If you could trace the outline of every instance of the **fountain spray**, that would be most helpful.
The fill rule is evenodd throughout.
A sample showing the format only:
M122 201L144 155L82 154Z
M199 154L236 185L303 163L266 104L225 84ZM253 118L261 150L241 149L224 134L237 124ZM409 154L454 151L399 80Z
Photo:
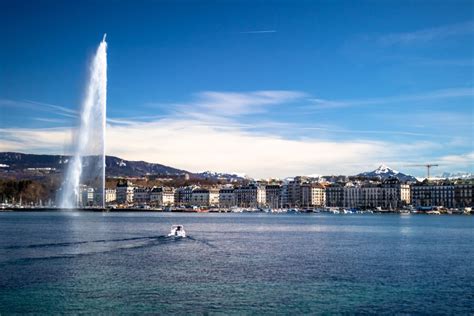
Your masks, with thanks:
M75 136L74 143L74 152L73 156L69 162L65 179L63 185L59 204L61 208L71 209L78 207L84 184L94 189L95 196L100 198L94 200L94 206L105 207L105 148L106 114L107 76L107 51L106 34L104 34L102 42L99 45L90 66L90 75L81 111L79 128Z

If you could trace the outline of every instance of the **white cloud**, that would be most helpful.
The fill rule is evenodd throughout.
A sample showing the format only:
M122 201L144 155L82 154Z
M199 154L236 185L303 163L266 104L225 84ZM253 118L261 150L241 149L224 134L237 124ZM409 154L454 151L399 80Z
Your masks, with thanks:
M256 177L281 177L313 173L332 174L352 174L369 169L381 161L397 160L397 158L410 159L432 148L433 143L416 143L401 145L364 140L331 141L320 139L315 135L309 135L304 139L296 140L282 138L275 134L258 134L246 132L238 127L231 127L224 129L194 121L174 119L163 119L153 122L122 125L109 125L107 132L107 154L131 160L141 160L160 163L191 171L230 171L243 173ZM8 141L1 144L0 150L49 153L67 153L67 144L71 134L67 129L51 129L37 130L17 129L13 130L3 129L2 133Z
M471 169L472 169L474 162L474 151L468 153L457 155L449 155L443 156L439 159L442 163L447 164L451 164L465 166L469 165Z
M419 162L442 149L442 144L425 141L414 141L406 143L395 143L362 139L352 135L342 140L335 141L324 138L317 127L314 131L307 129L303 138L285 138L280 130L292 129L291 125L264 120L256 124L242 123L240 119L243 115L265 112L274 106L299 100L306 97L304 93L292 91L256 91L243 93L209 92L202 93L191 103L178 105L178 110L167 117L147 116L145 121L140 118L109 119L107 133L107 154L131 160L142 160L164 164L195 172L207 170L244 173L254 177L282 177L315 173L322 174L353 174L372 169L382 161L397 163L392 167L399 168L406 162ZM67 128L35 129L5 128L0 130L0 151L7 151L64 154L70 153L71 130ZM272 128L254 128L263 126L272 126ZM367 131L367 133L378 133L378 131Z
M0 130L0 151L12 151L27 152L44 153L61 154L68 151L71 145L72 137L71 129L65 128L30 129L20 128L5 128Z

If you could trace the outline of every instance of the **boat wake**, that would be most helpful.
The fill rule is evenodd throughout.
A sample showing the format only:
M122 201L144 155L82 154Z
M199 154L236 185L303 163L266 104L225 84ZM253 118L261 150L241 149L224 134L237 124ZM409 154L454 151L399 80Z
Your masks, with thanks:
M117 242L127 241L144 240L156 239L165 237L167 236L159 236L136 237L132 238L112 239L105 239L85 241L64 242L58 243L48 243L38 244L22 245L18 245L8 246L1 249L27 249L42 248L59 247L63 247L79 245L88 244L98 243Z
M115 239L104 239L84 241L65 242L55 243L48 243L24 245L17 245L0 248L0 257L7 259L6 261L0 260L4 263L19 262L28 262L34 260L44 260L68 258L75 258L83 256L97 255L119 251L151 247L170 243L183 242L189 238L177 238L160 235L156 236L151 236L127 238ZM190 237L189 240L195 240Z

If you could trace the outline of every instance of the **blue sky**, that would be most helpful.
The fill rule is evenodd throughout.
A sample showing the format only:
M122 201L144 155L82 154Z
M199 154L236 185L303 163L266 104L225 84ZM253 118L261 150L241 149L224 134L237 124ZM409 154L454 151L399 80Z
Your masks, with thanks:
M472 1L374 1L366 2L334 1L230 2L168 1L0 1L0 33L2 40L0 55L0 149L36 153L69 151L71 129L76 123L88 76L88 65L105 31L108 43L108 153L126 158L158 162L193 171L213 170L244 173L257 177L286 176L301 174L358 173L383 163L421 177L425 169L407 166L414 163L439 162L438 172L473 171L474 31L474 5Z

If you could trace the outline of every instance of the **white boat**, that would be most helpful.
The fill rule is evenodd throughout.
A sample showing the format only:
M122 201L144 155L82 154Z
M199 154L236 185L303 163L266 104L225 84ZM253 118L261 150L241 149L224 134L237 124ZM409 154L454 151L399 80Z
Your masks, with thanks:
M186 237L186 233L183 226L181 225L173 225L169 234L168 233L168 237Z

